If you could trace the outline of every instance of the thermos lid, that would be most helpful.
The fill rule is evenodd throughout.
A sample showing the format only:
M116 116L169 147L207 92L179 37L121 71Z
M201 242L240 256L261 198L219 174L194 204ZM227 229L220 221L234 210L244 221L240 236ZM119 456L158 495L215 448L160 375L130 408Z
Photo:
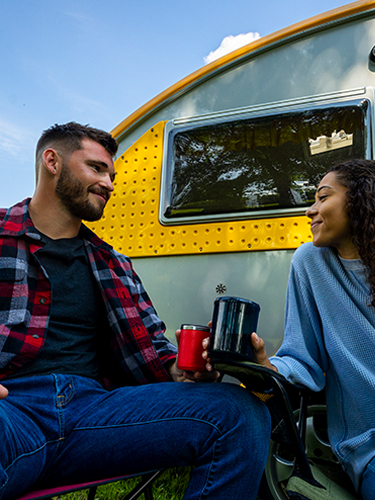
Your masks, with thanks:
M216 297L215 302L237 302L246 304L250 304L255 307L260 309L260 308L259 304L255 302L248 299L243 298L239 297L231 296L224 296L220 297Z
M206 326L194 325L188 325L184 324L182 325L181 326L181 330L196 330L210 332L210 328Z

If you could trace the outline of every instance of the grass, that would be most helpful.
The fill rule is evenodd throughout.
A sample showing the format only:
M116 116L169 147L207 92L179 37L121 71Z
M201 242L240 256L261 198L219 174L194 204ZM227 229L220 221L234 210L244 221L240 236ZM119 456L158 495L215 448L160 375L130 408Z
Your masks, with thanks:
M157 479L153 485L153 492L154 500L181 500L185 491L188 482L191 468L187 467L181 467L167 470ZM129 493L140 480L140 477L100 486L96 491L95 500L120 500ZM53 498L64 500L85 500L87 497L88 490L83 490ZM139 497L143 500L144 496Z

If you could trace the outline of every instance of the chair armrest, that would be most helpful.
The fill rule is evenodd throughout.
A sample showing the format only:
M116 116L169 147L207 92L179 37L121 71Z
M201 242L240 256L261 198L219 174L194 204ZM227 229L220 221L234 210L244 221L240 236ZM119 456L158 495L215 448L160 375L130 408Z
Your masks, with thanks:
M276 399L279 408L292 444L295 450L296 462L302 475L307 479L314 480L307 458L305 451L304 444L299 433L287 392L286 387L301 388L288 382L283 375L275 371L253 362L248 361L228 360L214 360L213 364L216 370L236 378L244 385L247 390L254 392L262 392L273 395Z

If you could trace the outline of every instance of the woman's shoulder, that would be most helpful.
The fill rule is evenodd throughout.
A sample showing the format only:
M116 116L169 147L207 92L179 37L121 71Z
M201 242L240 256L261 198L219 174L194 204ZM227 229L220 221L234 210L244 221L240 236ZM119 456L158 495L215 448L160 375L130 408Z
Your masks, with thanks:
M308 268L314 268L323 266L327 266L331 267L336 265L337 261L336 255L332 249L328 247L315 247L312 242L302 244L300 247L298 247L293 256L292 263L293 266Z
M327 247L318 247L314 246L312 242L306 242L308 243L304 243L295 250L294 257L297 258L303 258L312 257L317 258L322 252L324 253L331 250Z

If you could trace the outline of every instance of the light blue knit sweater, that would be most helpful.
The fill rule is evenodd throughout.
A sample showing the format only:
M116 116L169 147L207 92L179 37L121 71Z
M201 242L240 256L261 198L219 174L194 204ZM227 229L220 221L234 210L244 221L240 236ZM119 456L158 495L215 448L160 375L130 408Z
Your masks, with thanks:
M320 391L326 384L327 390L328 428L330 442L336 455L358 490L361 475L367 464L375 455L375 308L369 305L369 286L363 276L363 264L359 261L343 261L331 248L317 248L307 242L295 252L292 262L287 294L284 343L271 361L289 381L301 384L315 391Z

